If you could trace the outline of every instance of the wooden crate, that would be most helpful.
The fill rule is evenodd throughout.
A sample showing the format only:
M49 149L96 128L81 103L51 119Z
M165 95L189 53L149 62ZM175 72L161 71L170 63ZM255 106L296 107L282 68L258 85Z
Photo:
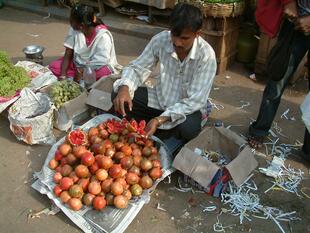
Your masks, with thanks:
M240 18L217 18L209 17L205 19L203 28L202 32L202 36L213 48L215 52L217 60L218 65L217 74L219 74L226 70L233 62L236 54L236 50L238 37L239 32Z

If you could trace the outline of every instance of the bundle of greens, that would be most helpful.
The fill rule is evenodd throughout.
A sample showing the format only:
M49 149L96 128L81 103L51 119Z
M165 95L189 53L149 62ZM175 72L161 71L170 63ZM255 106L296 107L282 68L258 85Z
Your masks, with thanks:
M7 54L5 52L1 51L0 52L0 96L3 97L10 97L14 95L15 95L16 91L20 90L28 85L31 81L30 77L27 74L26 70L23 68L19 67L15 67L10 61Z
M58 109L59 108L65 103L73 99L81 94L81 89L79 85L76 82L64 80L65 81L56 82L52 87L50 93L51 96L56 108Z

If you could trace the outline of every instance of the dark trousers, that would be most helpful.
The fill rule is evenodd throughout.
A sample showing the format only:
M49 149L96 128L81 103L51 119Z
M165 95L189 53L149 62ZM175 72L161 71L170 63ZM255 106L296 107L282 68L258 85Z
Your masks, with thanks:
M201 130L201 114L200 110L186 116L186 120L174 128L170 130L162 130L158 129L154 135L158 137L163 140L173 136L186 142L192 139L198 135ZM138 121L144 120L147 122L151 120L151 119L160 115L164 112L163 111L148 107L148 93L146 87L139 87L135 92L133 100L133 106L132 111L129 111L127 106L125 106L126 116L127 119L134 119ZM112 100L117 96L113 91L112 96Z
M310 46L310 36L306 36L299 31L291 44L285 46L292 46L292 51L287 69L283 77L280 81L274 81L270 79L267 84L265 88L257 119L250 127L249 130L250 135L263 136L267 136L269 129L270 129L280 103L281 97L293 74L296 70L298 66L302 59L309 50ZM303 152L310 157L310 137L309 133L306 128L306 131L304 141ZM293 30L293 26L291 22L286 21L283 25L280 32L279 37L286 36L287 30ZM308 52L308 68L310 71L310 55ZM310 82L309 73L308 74L308 78ZM310 83L308 88L310 89Z

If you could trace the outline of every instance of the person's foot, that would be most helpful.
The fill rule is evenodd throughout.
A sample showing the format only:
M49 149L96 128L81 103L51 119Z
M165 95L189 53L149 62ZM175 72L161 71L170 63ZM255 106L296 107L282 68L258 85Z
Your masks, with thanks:
M250 135L248 137L248 143L250 146L251 147L255 149L259 149L263 146L264 136L260 136Z

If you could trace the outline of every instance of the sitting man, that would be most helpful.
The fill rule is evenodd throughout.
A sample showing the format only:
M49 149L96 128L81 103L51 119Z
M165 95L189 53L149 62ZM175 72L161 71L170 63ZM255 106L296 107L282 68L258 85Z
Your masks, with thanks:
M130 63L123 71L122 78L118 80L114 83L114 92L112 96L115 111L128 118L133 118L139 121L144 119L148 122L145 131L147 137L153 135L156 131L156 135L161 138L167 138L172 135L186 142L198 135L201 130L201 114L200 110L206 106L208 98L216 72L216 61L215 54L211 46L199 35L202 27L203 20L203 16L201 12L198 8L188 4L177 4L173 10L170 17L170 31L164 31L154 36L148 44L141 55L135 60ZM154 88L146 87L142 87L152 70L159 62L160 74L156 78L156 83Z

